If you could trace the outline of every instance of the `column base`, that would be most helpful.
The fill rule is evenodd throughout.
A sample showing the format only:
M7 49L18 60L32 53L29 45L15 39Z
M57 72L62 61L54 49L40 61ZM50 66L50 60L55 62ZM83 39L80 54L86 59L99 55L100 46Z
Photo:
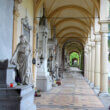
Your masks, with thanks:
M89 79L87 82L90 86L90 82L91 83Z
M94 86L94 83L90 83L90 86L93 90Z
M90 81L87 79L84 80L88 83Z
M48 91L52 89L52 80L50 76L37 76L36 86L38 90L42 90L40 91L44 92Z
M110 98L110 94L106 92L99 92L98 96L101 97L108 97L109 96Z
M94 89L99 90L100 92L100 87L95 87L94 85Z
M93 88L96 95L98 95L100 91L100 87L95 87Z
M85 76L84 79L85 81L89 81L88 80Z

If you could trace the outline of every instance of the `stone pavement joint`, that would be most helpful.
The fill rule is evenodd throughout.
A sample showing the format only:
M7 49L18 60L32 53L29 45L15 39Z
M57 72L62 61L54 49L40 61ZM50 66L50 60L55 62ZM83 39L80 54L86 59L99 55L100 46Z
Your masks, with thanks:
M37 110L107 110L99 99L92 90L84 79L82 75L78 73L66 73L65 71L64 75L64 79L62 81L62 85L57 87L54 87L51 91L47 92L43 92L41 97L36 98L35 101L35 102L37 106Z

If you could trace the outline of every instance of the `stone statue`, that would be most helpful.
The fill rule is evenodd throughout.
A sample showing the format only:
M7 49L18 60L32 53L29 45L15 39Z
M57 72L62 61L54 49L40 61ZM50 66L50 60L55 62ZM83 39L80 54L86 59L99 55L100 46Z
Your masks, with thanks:
M18 44L15 51L13 56L11 60L11 63L15 65L16 65L18 71L19 79L20 77L20 82L24 85L28 85L29 83L29 73L28 68L29 70L28 65L28 61L30 53L31 53L30 46L26 40L26 37L23 35L21 35L20 38L20 43L18 43Z

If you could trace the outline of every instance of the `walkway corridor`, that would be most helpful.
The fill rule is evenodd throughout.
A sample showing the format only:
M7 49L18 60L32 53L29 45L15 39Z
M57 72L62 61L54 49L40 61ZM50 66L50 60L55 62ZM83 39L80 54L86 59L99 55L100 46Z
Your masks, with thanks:
M42 97L36 98L35 102L36 102L38 110L106 110L101 102L98 98L94 93L92 89L89 86L85 80L84 80L82 75L77 73L72 74L70 73L65 73L64 75L64 79L62 81L62 85L58 87L53 88L50 92L48 92L42 93Z

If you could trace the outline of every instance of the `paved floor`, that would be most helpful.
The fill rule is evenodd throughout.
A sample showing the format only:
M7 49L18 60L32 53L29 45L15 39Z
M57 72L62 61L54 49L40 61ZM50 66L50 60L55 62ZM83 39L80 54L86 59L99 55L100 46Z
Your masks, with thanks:
M42 97L37 98L36 97L35 102L37 106L37 110L107 110L104 107L104 106L97 96L95 95L93 91L85 81L81 75L82 74L76 73L65 73L64 79L62 81L62 85L58 87L54 87L51 91L43 93L42 92Z

